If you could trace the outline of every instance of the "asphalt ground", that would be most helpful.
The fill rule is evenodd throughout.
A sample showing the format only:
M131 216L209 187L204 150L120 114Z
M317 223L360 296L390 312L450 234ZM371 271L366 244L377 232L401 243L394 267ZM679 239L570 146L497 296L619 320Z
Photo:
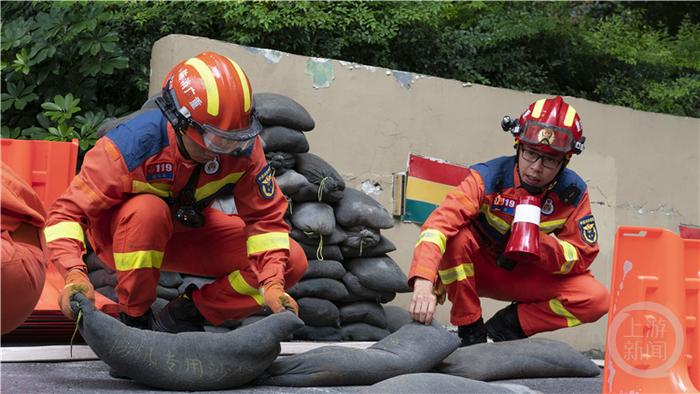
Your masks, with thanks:
M144 393L179 392L158 390L142 385L130 380L116 379L110 376L108 365L101 361L33 362L3 362L0 366L0 393L113 393L117 392ZM503 380L496 383L518 384L545 394L569 394L602 393L602 369L600 376L592 378L559 378ZM222 390L215 393L240 392L261 394L274 393L356 393L362 391L365 386L307 387L246 386L233 390Z

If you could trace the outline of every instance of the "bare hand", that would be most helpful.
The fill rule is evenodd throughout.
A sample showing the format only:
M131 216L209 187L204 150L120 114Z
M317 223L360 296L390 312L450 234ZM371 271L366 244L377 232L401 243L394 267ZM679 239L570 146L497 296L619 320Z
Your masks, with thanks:
M416 278L414 284L414 289L409 308L409 313L412 319L427 325L431 324L435 312L436 302L436 297L433 293L433 283L427 280L420 278Z

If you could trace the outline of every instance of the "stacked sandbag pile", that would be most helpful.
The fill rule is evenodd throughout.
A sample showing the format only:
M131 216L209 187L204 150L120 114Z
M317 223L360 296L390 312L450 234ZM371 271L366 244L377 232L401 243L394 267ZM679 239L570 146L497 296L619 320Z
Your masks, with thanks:
M281 190L291 200L287 219L291 227L291 237L301 245L309 260L309 268L299 283L288 291L300 304L300 316L307 326L293 334L295 339L336 341L343 340L371 341L381 339L390 334L385 313L381 304L393 300L397 292L407 292L406 277L397 264L385 254L396 249L392 242L381 235L380 230L393 227L394 222L390 213L371 197L358 190L347 187L341 175L326 160L309 152L309 145L303 132L314 128L314 121L303 107L291 99L278 94L262 93L255 95L256 111L265 128L261 135L265 152Z

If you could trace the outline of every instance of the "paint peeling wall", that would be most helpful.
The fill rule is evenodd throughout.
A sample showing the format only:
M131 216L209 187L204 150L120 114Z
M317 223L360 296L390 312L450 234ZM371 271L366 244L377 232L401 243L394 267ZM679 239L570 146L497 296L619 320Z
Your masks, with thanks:
M174 35L159 40L152 49L150 94L157 93L167 72L175 63L205 50L218 51L236 60L248 74L255 92L274 92L290 96L306 107L316 121L316 130L307 133L312 152L325 158L344 176L348 184L369 193L387 207L391 207L391 173L406 170L408 153L413 152L467 165L512 153L512 138L500 130L500 120L504 114L517 115L530 103L543 95L496 88L335 60L312 58L263 49L248 48L198 37ZM601 253L592 268L597 278L609 287L614 236L617 226L626 225L661 227L676 231L679 223L700 223L700 120L637 111L574 98L567 98L581 115L587 142L587 151L572 160L571 167L588 182L593 212L597 220ZM581 350L603 349L607 322L605 317L599 322L543 335L552 338L565 340ZM398 224L384 233L400 248L391 255L408 273L412 250L420 228L412 224ZM485 319L490 317L503 303L484 300ZM449 307L441 306L438 315L442 322L448 322ZM406 307L411 295L400 295L394 303Z

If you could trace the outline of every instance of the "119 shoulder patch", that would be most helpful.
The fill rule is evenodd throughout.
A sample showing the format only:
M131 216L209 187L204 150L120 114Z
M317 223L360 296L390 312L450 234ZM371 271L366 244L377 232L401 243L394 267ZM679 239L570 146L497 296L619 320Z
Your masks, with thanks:
M275 183L273 179L272 169L269 164L263 167L256 177L256 181L258 185L261 196L266 199L270 199L273 198L275 191Z
M597 230L593 215L588 215L578 220L578 225L580 229L582 239L590 245L594 245L597 242L598 236Z

